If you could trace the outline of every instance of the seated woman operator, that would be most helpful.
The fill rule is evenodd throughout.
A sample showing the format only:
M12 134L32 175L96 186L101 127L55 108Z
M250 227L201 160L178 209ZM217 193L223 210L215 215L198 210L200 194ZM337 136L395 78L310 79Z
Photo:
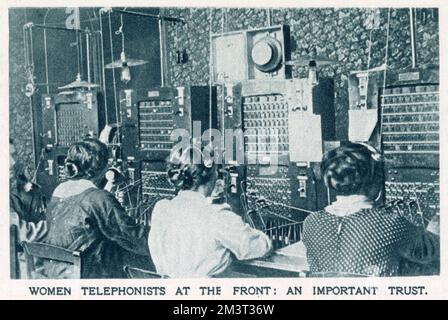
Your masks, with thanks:
M95 139L87 139L76 143L69 148L65 164L68 180L60 184L54 191L47 210L48 233L44 242L72 250L82 251L83 267L82 278L124 278L123 266L136 264L141 267L141 261L150 261L147 243L147 228L134 222L124 211L113 195L105 190L99 189L95 183L102 177L107 165L108 152L106 145ZM49 278L71 278L69 265L60 262L44 261L43 275Z
M424 231L408 221L405 217L410 213L405 210L411 210L411 206L398 204L375 206L373 199L379 198L382 184L382 168L381 155L372 147L366 144L348 143L329 152L325 155L321 164L321 172L327 187L337 193L337 200L323 210L310 215L304 221L303 241L306 247L308 261L312 274L333 274L337 276L352 275L389 276L400 275L400 269L403 259L412 257L413 262L430 263L438 258L438 244L433 237L425 237L421 243L417 243Z
M187 147L183 151L173 152L169 160L167 172L170 180L179 191L178 195L171 200L162 200L157 203L152 214L149 238L149 247L153 261L159 274L171 277L208 277L220 275L231 263L234 258L241 260L261 257L269 253L272 247L271 242L267 236L260 231L251 228L243 222L242 218L230 210L230 206L214 204L207 197L211 195L218 177L217 165L213 161L205 159L200 150L194 147ZM198 164L193 163L192 159L201 159Z

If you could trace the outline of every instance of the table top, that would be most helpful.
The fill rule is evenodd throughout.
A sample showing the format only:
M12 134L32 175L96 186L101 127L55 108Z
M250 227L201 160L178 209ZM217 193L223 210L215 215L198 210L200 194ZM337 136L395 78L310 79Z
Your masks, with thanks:
M250 260L240 261L238 263L243 265L259 267L264 268L275 269L285 271L301 273L309 271L309 267L307 261L306 254L306 250L302 242L299 242L277 250L271 255L267 257Z

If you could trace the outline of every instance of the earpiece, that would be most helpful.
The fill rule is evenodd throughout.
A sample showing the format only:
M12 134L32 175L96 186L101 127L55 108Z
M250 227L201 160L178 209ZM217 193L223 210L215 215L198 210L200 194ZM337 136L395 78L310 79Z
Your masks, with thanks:
M70 161L66 161L65 165L65 169L67 173L67 178L70 179L75 177L78 176L79 172L79 169L76 164Z

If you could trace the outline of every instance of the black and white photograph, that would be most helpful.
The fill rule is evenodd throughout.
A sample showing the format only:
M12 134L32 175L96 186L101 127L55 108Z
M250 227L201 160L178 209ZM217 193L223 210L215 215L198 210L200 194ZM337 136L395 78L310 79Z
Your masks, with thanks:
M255 283L265 278L285 279L320 278L384 278L439 279L441 272L440 210L440 136L439 132L440 74L439 6L379 6L337 7L333 5L315 7L256 5L242 7L178 5L155 6L148 1L138 6L96 6L40 6L36 0L31 6L11 3L7 9L8 83L3 84L8 98L9 134L9 214L2 213L2 223L9 223L9 257L0 263L9 268L9 280L24 280L30 286L34 280L79 279L158 279L159 283L172 279L241 279Z

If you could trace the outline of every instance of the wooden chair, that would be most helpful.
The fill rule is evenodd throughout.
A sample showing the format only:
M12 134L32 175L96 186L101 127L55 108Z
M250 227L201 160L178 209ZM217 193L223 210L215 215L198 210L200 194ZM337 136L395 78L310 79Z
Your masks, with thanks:
M129 279L154 279L167 278L166 276L162 276L153 271L145 270L133 267L128 266L124 266L124 268L123 269Z
M21 242L24 249L27 269L27 275L29 279L36 278L35 269L35 258L40 258L46 260L50 260L64 262L73 265L73 272L71 278L80 279L82 274L82 265L81 252L77 251L71 251L64 248L59 247L43 243L33 242Z
M11 225L10 228L10 278L13 279L20 279L20 270L18 254L19 245L18 240L18 227L15 225Z

